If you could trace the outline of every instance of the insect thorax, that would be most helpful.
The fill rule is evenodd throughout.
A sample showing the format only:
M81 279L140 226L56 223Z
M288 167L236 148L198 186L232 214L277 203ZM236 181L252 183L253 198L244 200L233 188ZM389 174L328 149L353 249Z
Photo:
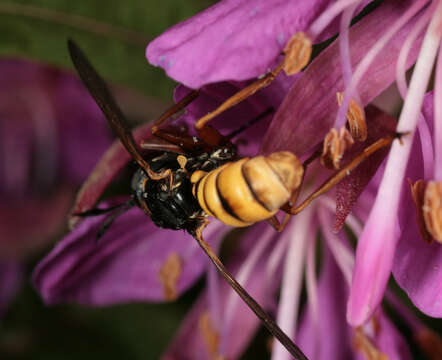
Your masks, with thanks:
M236 155L235 149L224 147L210 153L205 153L192 157L185 158L187 161L183 169L178 160L179 153L165 152L158 156L148 160L152 170L158 172L165 169L171 169L173 174L173 185L170 189L170 179L154 180L150 179L141 168L137 169L132 179L132 190L138 205L144 204L150 211L152 220L158 227L177 230L182 229L190 231L195 229L198 217L204 216L204 213L192 193L192 185L190 181L190 177L193 172L197 170L210 171L233 159Z

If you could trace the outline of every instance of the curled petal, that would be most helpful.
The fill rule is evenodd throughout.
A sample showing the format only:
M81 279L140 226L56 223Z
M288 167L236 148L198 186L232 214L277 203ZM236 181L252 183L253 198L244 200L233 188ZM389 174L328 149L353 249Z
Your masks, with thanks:
M290 37L298 31L306 31L308 27L333 1L328 0L310 1L297 1L273 0L262 1L250 0L224 0L186 21L174 26L149 44L146 50L146 57L151 64L162 67L169 77L191 88L198 88L206 84L228 80L244 80L257 77L275 65L277 59ZM318 40L323 40L338 30L337 24L333 23Z
M281 150L290 150L300 157L316 145L320 143L334 122L338 108L336 101L336 93L342 91L344 87L341 71L341 62L339 56L339 42L336 41L313 60L290 90L274 118L264 140L262 148L265 153ZM365 106L390 85L395 79L395 68L399 50L412 27L412 21L393 37L382 55L371 65L360 83L358 90L362 106ZM366 49L371 47L391 23L402 14L402 7L392 0L381 4L376 10L364 17L350 29L351 60L353 68L363 59ZM415 61L421 41L417 41L411 51L407 60L407 68Z
M46 303L73 302L92 305L103 305L131 301L160 301L170 299L170 291L180 294L193 284L202 272L206 263L206 258L191 237L178 231L171 231L157 228L139 208L133 208L118 218L107 232L96 243L96 234L102 223L103 216L85 219L76 228L57 244L53 250L39 263L33 274L33 284ZM219 223L215 222L205 231L205 237L210 241L219 239L224 233L219 227ZM167 272L172 257L178 258L180 264L171 282Z

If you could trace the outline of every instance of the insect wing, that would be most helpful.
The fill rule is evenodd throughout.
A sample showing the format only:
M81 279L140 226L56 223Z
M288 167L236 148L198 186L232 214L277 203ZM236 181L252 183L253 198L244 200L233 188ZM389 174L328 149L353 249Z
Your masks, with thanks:
M106 117L113 130L119 138L128 151L137 162L143 168L147 165L137 149L135 141L123 114L109 90L106 84L90 63L80 48L72 40L68 40L68 46L70 55L74 65L80 77L94 99Z

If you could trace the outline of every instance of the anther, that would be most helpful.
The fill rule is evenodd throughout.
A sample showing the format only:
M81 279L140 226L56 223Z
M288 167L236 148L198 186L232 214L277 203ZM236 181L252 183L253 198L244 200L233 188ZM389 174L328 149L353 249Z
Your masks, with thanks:
M351 99L348 108L346 116L350 132L353 138L354 139L360 142L366 141L368 132L367 130L367 126L365 118L365 114L363 109L355 100ZM337 95L337 101L339 106L341 106L344 97L343 93L339 92L335 95Z
M411 191L413 201L415 205L416 211L416 219L418 226L418 230L423 240L424 240L428 243L433 243L433 237L428 231L425 223L423 210L424 198L425 190L427 185L424 180L418 180L413 184L409 178L409 183Z
M203 338L207 349L210 355L210 359L217 360L222 360L225 358L219 354L219 346L220 338L218 333L214 327L211 320L209 312L205 310L200 316L198 320L198 325L199 331Z
M354 141L349 131L344 127L339 130L339 132L333 127L324 139L323 146L323 151L321 157L321 164L326 167L332 169L340 169L340 162L346 150L353 145Z
M366 359L375 360L388 360L388 356L382 352L375 345L369 337L365 334L364 330L361 325L360 327L356 328L353 339L353 344L354 348L364 354Z
M294 34L287 43L284 49L284 53L285 57L283 62L283 66L284 72L288 75L293 75L297 73L301 70L307 65L310 60L312 49L312 41L304 32L299 32Z
M425 189L423 204L423 215L425 222L426 228L427 230L437 242L442 243L442 182L436 181L429 181Z
M175 251L169 255L164 263L161 267L159 273L159 278L163 286L163 290L164 296L167 301L171 301L175 300L178 296L177 285L179 279L182 271L182 261L179 255Z

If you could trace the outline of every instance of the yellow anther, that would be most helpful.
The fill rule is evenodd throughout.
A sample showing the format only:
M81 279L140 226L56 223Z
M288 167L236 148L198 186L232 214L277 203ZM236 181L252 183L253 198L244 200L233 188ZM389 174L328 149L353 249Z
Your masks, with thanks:
M284 54L285 56L283 66L284 72L288 75L293 75L297 73L303 69L307 65L310 60L312 49L312 41L306 34L302 32L298 32L291 37L287 43L284 49Z
M355 100L351 99L349 105L346 116L350 131L351 134L354 139L360 142L366 141L368 132L367 130L367 126L365 117L365 113L363 109ZM341 106L344 97L343 93L337 92L337 97L338 105Z
M332 169L340 169L340 162L346 150L353 145L354 141L351 135L347 129L344 126L339 132L333 127L324 139L323 146L323 151L321 157L321 164L326 167Z

